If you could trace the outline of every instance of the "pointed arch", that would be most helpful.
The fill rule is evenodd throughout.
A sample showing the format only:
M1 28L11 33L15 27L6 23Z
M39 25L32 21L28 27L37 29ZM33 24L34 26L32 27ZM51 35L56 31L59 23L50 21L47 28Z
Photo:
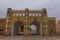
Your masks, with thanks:
M16 21L14 24L14 35L23 34L23 33L24 29L23 31L24 25L21 21Z
M31 31L30 29L31 33L32 34L40 34L40 23L37 21L32 21L34 22L31 22L30 27Z

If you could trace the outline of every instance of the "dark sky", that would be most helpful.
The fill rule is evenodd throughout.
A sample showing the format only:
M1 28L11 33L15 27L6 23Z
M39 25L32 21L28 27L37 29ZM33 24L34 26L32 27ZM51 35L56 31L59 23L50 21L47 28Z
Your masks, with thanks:
M48 16L51 17L56 17L57 20L60 20L60 0L0 0L0 18L6 17L7 8L18 9L23 9L28 8L32 10L34 9L37 10L38 9L39 10L43 8L46 8L48 13Z

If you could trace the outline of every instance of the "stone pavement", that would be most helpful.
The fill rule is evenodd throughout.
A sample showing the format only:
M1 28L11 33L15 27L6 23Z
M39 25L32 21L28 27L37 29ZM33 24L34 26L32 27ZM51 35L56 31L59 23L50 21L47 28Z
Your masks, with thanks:
M0 40L60 40L60 36L39 36L35 35L25 36L20 35L22 36L6 36L0 37Z

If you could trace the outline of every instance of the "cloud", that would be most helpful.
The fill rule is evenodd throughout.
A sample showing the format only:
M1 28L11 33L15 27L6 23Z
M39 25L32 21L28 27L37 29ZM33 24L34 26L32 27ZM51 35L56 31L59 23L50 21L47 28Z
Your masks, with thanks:
M59 16L60 18L60 10L59 12L60 8L60 0L51 0L50 3L46 4L45 6L48 10L48 16L51 17L56 17L57 20L60 20Z
M36 9L47 8L48 14L48 16L52 17L56 17L58 21L60 19L59 16L60 18L59 12L60 14L60 0L7 0L3 1L5 0L0 0L0 17L6 17L7 8L19 9L23 9L27 8L32 9Z

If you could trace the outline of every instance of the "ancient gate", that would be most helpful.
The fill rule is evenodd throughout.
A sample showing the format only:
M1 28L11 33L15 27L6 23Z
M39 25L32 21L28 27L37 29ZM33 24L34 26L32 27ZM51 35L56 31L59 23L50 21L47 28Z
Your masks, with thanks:
M34 25L36 30L35 29L36 33L36 34L43 35L49 35L49 33L47 21L47 12L45 8L44 8L41 10L30 10L27 8L24 10L14 10L10 8L9 7L7 11L6 22L5 35L13 35L20 34L29 35L33 33L31 33L33 29L34 28L30 28Z

